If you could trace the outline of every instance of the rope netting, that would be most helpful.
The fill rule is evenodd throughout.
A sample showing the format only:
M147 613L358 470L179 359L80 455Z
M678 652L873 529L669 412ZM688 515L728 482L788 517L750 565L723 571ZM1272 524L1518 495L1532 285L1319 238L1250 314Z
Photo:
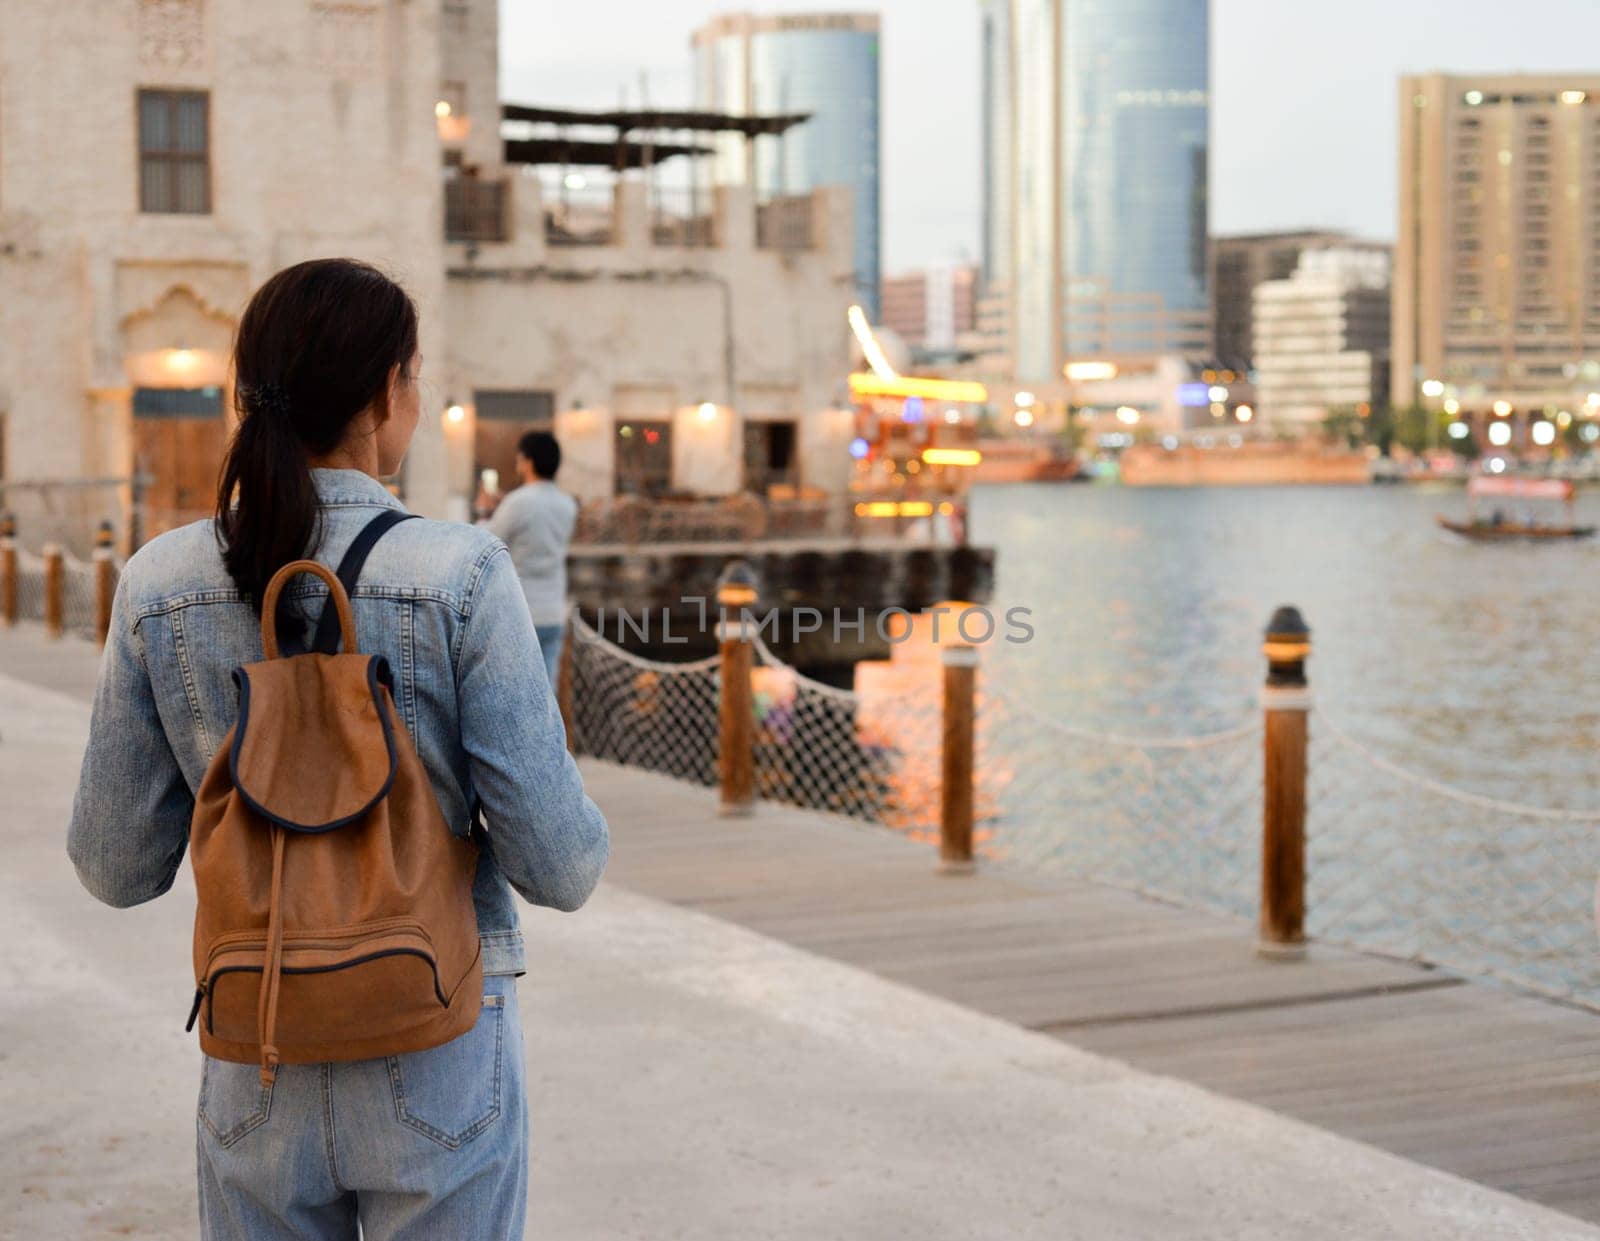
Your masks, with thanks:
M644 659L613 644L574 611L569 627L573 743L577 752L704 785L715 784L718 734L718 660L714 657L689 663L674 663Z
M755 763L758 793L766 799L885 824L923 838L936 834L939 813L941 708L938 676L910 676L876 694L864 695L830 686L803 675L777 657L758 635L753 683L757 721Z
M1315 711L1310 719L1307 928L1318 939L1454 968L1600 1007L1600 957L1595 952L1594 912L1600 811L1546 809L1469 793L1393 763ZM1262 822L1262 725L1256 720L1196 738L1139 736L1071 724L1029 706L1017 694L991 689L980 672L977 702L976 783L977 841L985 854L1030 869L1090 879L1253 920L1258 910ZM753 674L756 787L764 799L883 824L919 839L937 839L941 772L942 682L937 652L858 667L856 691L827 686L786 664L757 636ZM642 659L613 645L580 619L573 624L573 707L578 751L708 785L716 781L719 675L716 658L678 665Z
M1317 937L1489 976L1600 1008L1600 956L1596 953L1595 896L1600 864L1600 810L1566 810L1527 805L1479 795L1404 768L1344 732L1319 710L1312 715L1308 791L1308 930Z
M998 814L993 851L1027 867L1093 879L1232 914L1251 915L1260 885L1261 727L1255 720L1225 732L1190 738L1142 737L1075 726L1040 712L1015 698L996 696L980 717L980 735L990 757L978 778L991 784Z

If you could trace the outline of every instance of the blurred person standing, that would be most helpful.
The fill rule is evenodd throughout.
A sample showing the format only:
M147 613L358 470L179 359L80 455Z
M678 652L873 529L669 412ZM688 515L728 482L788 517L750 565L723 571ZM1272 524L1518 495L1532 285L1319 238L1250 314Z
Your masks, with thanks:
M565 627L567 583L566 560L576 522L578 502L557 487L554 481L562 460L559 443L550 432L529 431L518 441L517 470L521 485L505 495L487 521L488 528L506 544L523 589L552 686L557 680Z

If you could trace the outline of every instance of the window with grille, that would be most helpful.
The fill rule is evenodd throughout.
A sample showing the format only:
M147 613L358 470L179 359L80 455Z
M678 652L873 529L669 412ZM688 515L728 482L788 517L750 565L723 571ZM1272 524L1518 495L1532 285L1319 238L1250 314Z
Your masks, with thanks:
M211 210L208 93L198 91L140 90L138 95L140 166L140 210L147 213L209 214Z

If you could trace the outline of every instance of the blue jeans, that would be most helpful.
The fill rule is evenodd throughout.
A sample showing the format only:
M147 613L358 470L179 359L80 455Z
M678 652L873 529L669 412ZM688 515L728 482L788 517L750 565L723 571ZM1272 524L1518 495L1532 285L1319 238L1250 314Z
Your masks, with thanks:
M556 688L564 635L564 624L534 625L535 631L541 650L552 690Z
M513 976L485 977L483 1008L473 1029L450 1043L422 1052L366 1061L281 1066L272 1088L261 1086L259 1066L204 1058L197 1127L201 1234L207 1241L260 1241L267 1238L354 1241L359 1232L364 1241L434 1241L445 1238L521 1239L527 1198L528 1130L522 1037Z

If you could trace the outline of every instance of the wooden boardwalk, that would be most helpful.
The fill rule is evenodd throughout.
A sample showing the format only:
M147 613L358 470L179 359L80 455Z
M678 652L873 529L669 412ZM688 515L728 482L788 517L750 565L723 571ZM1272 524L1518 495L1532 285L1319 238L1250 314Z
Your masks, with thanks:
M709 914L1150 1070L1180 1077L1593 1221L1600 1221L1600 1016L1426 968L1316 946L1302 963L1267 963L1253 955L1253 927L1088 883L1037 879L997 868L958 878L936 874L933 852L886 831L766 804L750 819L717 819L713 791L597 762L585 762L588 779L613 828L612 882Z

